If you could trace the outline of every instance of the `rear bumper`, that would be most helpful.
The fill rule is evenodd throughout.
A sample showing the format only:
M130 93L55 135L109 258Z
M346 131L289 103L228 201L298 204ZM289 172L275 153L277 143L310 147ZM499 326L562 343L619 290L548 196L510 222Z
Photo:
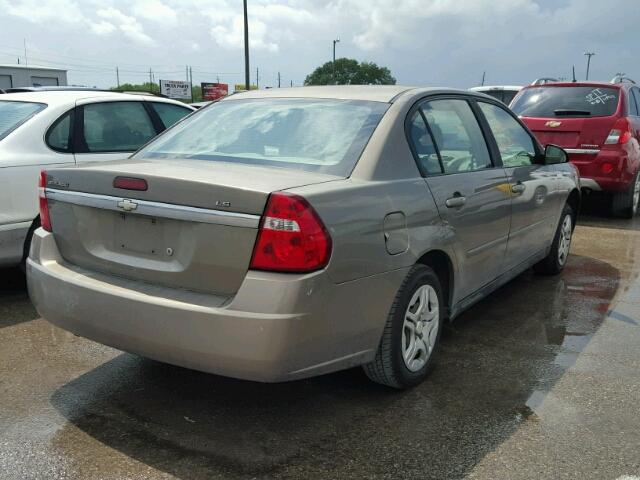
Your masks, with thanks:
M226 376L268 382L282 381L311 376L351 367L370 361L373 357L393 298L406 272L396 271L338 285L332 283L324 272L302 275L274 274L250 271L235 297L226 299L214 296L154 286L88 271L66 264L60 256L52 234L40 229L35 233L27 268L29 293L39 313L50 322L76 334L119 349L169 363Z
M578 169L580 174L582 187L598 191L623 191L629 188L638 169L638 160L632 161L626 151L622 150L606 150L595 150L594 153L572 153L569 149L570 160ZM612 169L609 173L605 173L603 166L608 163Z

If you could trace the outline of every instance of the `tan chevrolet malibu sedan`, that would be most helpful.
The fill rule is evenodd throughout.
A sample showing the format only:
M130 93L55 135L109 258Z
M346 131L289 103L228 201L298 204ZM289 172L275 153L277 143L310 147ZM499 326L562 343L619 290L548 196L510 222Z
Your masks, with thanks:
M422 382L432 366L443 324L531 266L545 274L558 274L566 263L580 198L578 174L561 148L550 145L543 150L523 123L503 104L487 96L471 92L391 86L340 86L275 89L238 94L199 110L156 138L128 159L47 170L40 175L40 228L35 232L27 268L30 295L41 315L53 324L95 341L157 360L217 374L265 382L298 379L361 365L372 380L398 389Z

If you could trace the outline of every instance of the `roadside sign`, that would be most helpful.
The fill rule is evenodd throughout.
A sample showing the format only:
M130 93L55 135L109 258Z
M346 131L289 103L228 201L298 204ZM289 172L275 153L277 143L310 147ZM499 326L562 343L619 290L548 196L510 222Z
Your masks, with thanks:
M191 99L191 83L184 81L160 80L160 92L161 94L173 99Z
M201 85L203 101L214 101L228 95L229 88L228 84L220 83L207 83L203 82Z

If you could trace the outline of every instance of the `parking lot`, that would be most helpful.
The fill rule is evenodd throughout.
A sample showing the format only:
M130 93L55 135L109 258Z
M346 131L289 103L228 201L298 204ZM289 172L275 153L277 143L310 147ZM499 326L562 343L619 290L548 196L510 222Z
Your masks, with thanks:
M76 337L39 319L28 298L22 275L16 270L2 270L0 295L0 477L4 479L59 478L79 479L342 478L578 478L611 479L640 474L640 419L637 414L640 396L639 325L640 221L614 220L590 210L580 220L566 271L556 278L525 273L465 313L445 333L437 367L428 381L410 391L398 392L370 383L359 369L286 384L260 384L213 376L140 358Z

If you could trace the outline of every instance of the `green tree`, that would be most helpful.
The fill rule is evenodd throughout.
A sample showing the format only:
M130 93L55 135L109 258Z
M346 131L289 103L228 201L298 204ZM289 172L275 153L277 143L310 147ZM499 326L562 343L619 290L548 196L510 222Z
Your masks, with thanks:
M391 74L390 70L385 67L381 67L371 62L359 62L355 59L341 58L333 62L328 62L318 68L306 77L305 81L305 85L330 85L334 84L341 85L392 85L396 84L396 80Z

